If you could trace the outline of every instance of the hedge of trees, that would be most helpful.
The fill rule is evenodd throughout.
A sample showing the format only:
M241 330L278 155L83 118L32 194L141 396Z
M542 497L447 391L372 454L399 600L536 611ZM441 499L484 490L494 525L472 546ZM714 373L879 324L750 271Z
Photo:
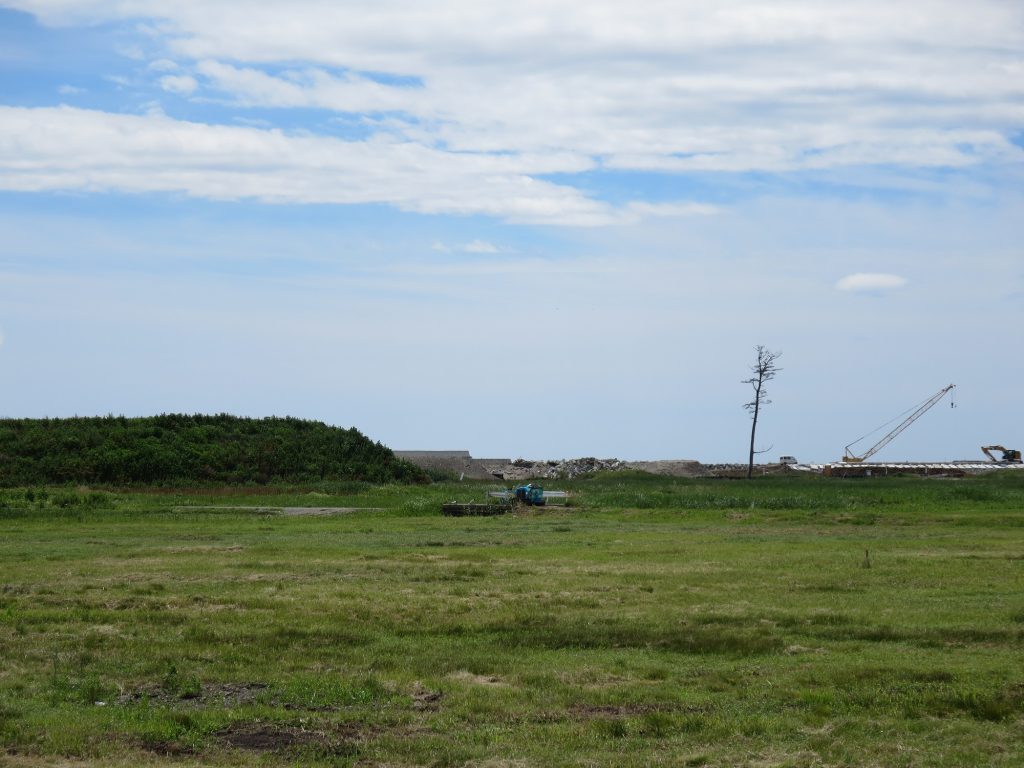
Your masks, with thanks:
M121 485L159 485L304 483L338 480L421 482L427 479L421 469L396 458L390 449L370 440L354 428L343 429L312 421L289 418L248 419L227 415L195 415L169 414L151 417L129 418L116 416L60 419L0 419L0 487L60 484Z

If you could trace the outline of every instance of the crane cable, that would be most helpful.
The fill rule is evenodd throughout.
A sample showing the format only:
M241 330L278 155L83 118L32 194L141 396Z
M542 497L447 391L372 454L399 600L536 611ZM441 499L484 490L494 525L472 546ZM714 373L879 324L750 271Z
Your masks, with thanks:
M933 395L926 398L919 403L909 408L892 419L852 442L846 446L847 451L852 446L872 435L876 433L917 409L921 408L924 404L935 396Z

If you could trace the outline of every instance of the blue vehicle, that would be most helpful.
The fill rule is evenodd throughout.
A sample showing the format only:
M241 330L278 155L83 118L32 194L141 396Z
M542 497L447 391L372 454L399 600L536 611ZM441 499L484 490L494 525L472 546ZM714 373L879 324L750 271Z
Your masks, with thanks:
M505 501L512 501L531 506L546 506L549 500L554 499L556 504L560 503L565 504L568 497L567 491L544 491L541 486L531 483L514 488L488 492L488 497Z
M531 483L516 487L513 492L514 498L518 501L530 506L544 506L546 503L545 495L542 487Z

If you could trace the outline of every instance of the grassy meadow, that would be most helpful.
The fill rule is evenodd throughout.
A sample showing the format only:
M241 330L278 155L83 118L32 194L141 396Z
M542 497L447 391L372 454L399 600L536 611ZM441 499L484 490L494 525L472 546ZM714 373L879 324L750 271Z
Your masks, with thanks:
M488 486L466 483L423 486L324 484L315 490L107 492L82 489L11 489L0 491L0 765L577 766L1024 766L1024 472L996 476L961 479L770 477L750 481L688 480L615 473L547 486L571 490L571 507L528 510L502 517L444 518L439 505L445 500L480 500ZM358 507L340 514L284 514L283 507Z

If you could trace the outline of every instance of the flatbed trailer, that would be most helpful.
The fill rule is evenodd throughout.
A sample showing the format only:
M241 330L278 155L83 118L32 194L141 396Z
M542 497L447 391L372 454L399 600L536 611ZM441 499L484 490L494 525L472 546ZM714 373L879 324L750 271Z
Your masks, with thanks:
M512 511L513 505L509 504L485 503L467 503L449 502L442 505L442 510L443 514L449 516L494 516L508 513Z

